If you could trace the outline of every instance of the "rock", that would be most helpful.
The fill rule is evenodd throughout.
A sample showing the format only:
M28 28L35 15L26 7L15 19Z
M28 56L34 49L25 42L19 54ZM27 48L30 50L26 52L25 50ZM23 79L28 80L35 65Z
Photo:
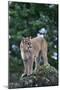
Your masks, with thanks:
M35 73L34 71L32 75L23 77L18 80L18 82L13 83L9 83L9 88L22 88L31 87L35 87L48 86L54 86L58 85L58 74L57 70L53 67L49 65L44 65L46 66L43 65L41 67L40 65L36 71Z

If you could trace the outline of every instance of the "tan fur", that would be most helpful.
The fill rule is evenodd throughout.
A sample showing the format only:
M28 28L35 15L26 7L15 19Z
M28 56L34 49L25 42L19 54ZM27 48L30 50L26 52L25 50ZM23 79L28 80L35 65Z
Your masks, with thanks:
M29 41L30 40L32 46L29 51L28 47L27 49L28 45L29 44L23 44L22 40L20 46L20 47L22 59L23 59L24 67L24 74L22 76L26 74L28 75L32 74L33 70L33 63L35 60L35 70L36 70L38 65L38 61L37 58L41 56L43 57L45 66L47 63L48 65L47 52L47 43L45 39L40 37L38 37L31 39L31 38L26 41Z

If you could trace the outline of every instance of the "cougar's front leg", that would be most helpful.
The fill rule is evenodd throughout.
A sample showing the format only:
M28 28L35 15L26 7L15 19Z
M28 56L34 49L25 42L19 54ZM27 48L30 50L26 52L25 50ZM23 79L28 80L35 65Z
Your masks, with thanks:
M33 71L33 60L31 58L28 62L28 71L27 75L31 75Z
M24 68L24 74L23 72L22 77L26 75L27 75L28 71L28 64L27 60L23 60Z

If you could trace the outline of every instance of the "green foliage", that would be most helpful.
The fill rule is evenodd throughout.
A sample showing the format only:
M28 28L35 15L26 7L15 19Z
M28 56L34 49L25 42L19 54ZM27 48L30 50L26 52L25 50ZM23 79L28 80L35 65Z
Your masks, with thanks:
M20 48L20 43L23 37L29 36L36 37L38 32L41 28L43 28L47 29L47 34L46 38L48 42L48 59L50 64L57 68L58 68L58 60L55 61L55 60L51 58L51 55L53 55L53 52L57 52L57 39L56 41L58 30L58 5L44 4L29 3L13 2L9 2L9 7L8 11L9 17L8 15L9 23L9 37L10 35L9 42L9 52L10 50L9 57L9 71L13 72L11 71L17 72L24 71L19 69L22 69L23 65L23 63L20 55L20 51L19 46ZM16 45L16 48L13 48L12 45ZM53 46L56 45L56 48Z

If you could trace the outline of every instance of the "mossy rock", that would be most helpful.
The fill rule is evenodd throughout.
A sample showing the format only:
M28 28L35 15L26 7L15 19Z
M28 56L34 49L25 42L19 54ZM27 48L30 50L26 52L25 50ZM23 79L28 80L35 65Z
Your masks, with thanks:
M49 86L54 86L58 85L58 74L57 70L53 67L49 65L42 65L41 67L40 65L36 71L35 73L34 71L32 75L23 77L18 80L18 82L13 83L9 83L9 88L21 88L32 87L36 87Z

